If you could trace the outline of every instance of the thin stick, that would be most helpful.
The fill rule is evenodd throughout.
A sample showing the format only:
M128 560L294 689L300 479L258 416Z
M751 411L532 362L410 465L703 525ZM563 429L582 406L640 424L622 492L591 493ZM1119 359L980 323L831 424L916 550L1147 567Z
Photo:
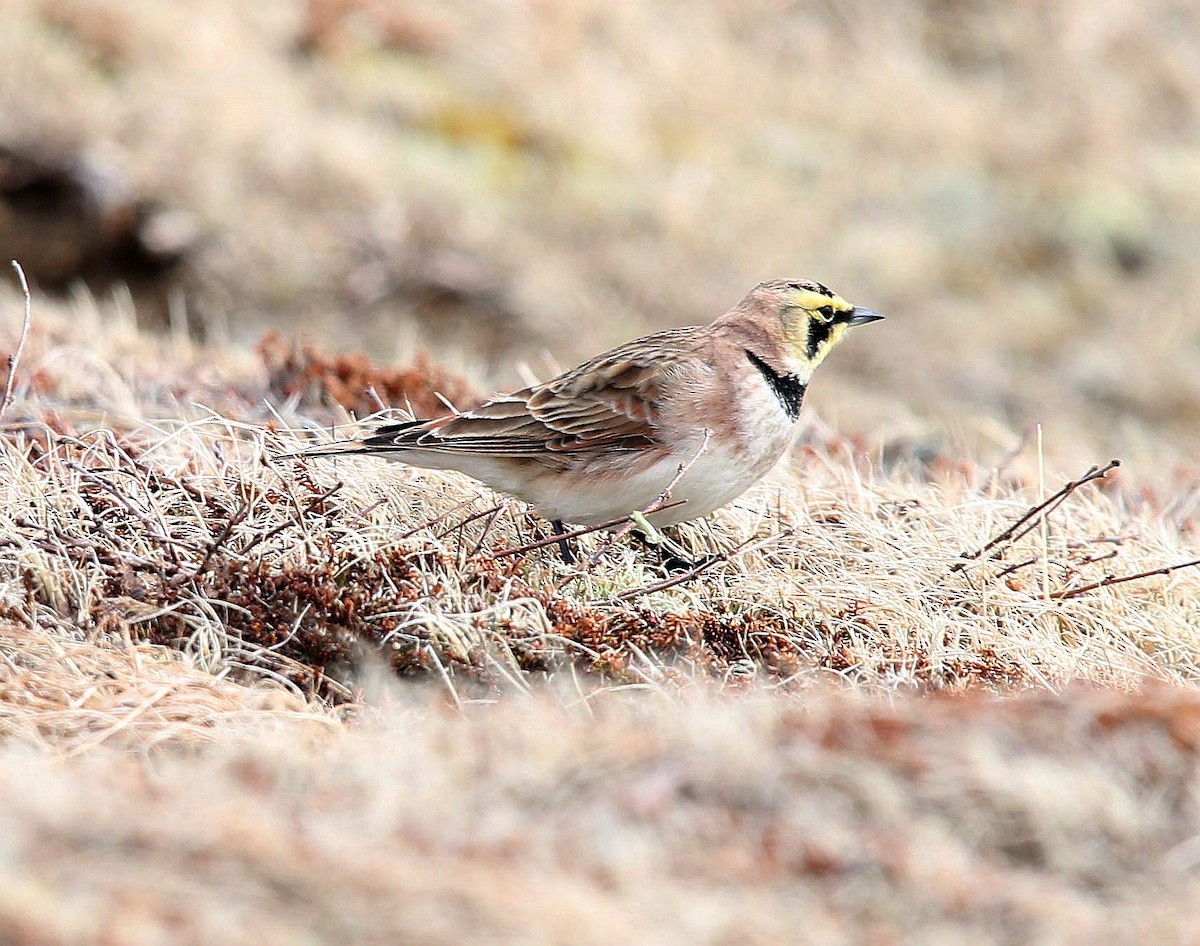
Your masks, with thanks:
M993 579L998 579L1014 572L1020 569L1037 563L1038 557L1032 557L1021 562L1012 564L998 571L993 577Z
M1039 519L1040 527L1039 531L1041 543L1041 587L1043 600L1050 600L1049 549L1049 520L1048 515L1042 515ZM1038 486L1039 494L1044 500L1045 494L1045 466L1043 428L1040 423L1036 425L1037 437L1038 465Z
M644 586L623 592L613 597L609 603L629 600L647 594L668 589L692 580L717 565L726 563L740 556L774 544L796 533L794 528L789 528L775 535L759 540L752 538L746 540L727 552L708 557L689 570Z
M97 472L92 471L73 461L65 461L64 466L105 491L117 501L131 517L142 523L148 536L165 548L174 565L179 566L180 562L175 550L175 546L199 551L199 546L179 540L168 534L169 530L162 518L162 511L147 502L147 510L139 509L131 496L107 480ZM151 510L159 513L160 521L156 523L151 516ZM101 468L100 472L117 473L122 471Z
M15 397L13 391L17 366L24 348L31 322L31 297L24 271L17 261L13 260L11 264L17 274L24 297L24 317L22 327L16 347L7 360L7 376L4 391L3 400L0 404L0 418L6 412Z
M1123 583L1155 576L1166 575L1179 570L1200 565L1200 558L1185 562L1129 575L1119 576L1108 575L1100 581L1073 589L1069 589L1056 592L1051 595L1052 599L1064 600L1075 597L1091 591Z
M1109 559L1116 558L1120 550L1114 549L1104 554L1090 557L1080 561L1075 569L1077 573L1085 566Z
M411 538L423 530L432 528L440 524L471 504L475 499L461 501L445 512L401 534L398 538L403 539ZM454 531L453 527L442 535L446 535ZM434 538L442 537L435 534Z
M202 558L190 574L178 574L171 584L181 584L186 581L198 578L205 570L215 554L231 537L235 528L244 521L251 510L253 504L249 501L243 501L239 508L229 518L216 538L210 542Z
M440 540L455 532L461 533L466 526L474 522L488 517L503 509L503 504L497 505L471 515L442 532L434 534L434 538ZM427 522L423 528L429 528L447 518L449 514ZM465 504L461 504L452 508L451 513L458 511Z
M1032 436L1031 431L1027 428L1021 432L1018 443L1000 462L991 472L985 485L984 491L989 491L995 488L1004 472L1026 448Z
M1058 493L1051 497L1043 504L1045 508L1041 518L1030 522L1014 534L1008 537L1012 541L1016 541L1022 538L1034 529L1043 520L1060 505L1078 488L1093 480L1105 478L1106 474L1120 465L1120 461L1115 459L1104 467L1099 469L1093 467L1082 477L1065 485Z
M668 589L692 580L719 564L728 562L731 558L741 548L736 548L730 552L717 554L706 558L685 572L633 589L621 593L613 597L612 602L625 601L647 594Z
M363 521L370 513L381 506L387 501L386 498L381 498L358 512L347 524L347 528L351 529L357 526L359 522Z
M331 497L343 488L344 484L339 481L334 487L322 494L311 499L302 510L293 496L293 510L296 514L294 518L287 521L265 533L260 533L253 537L243 550L242 555L246 556L255 546L268 541L289 528L296 526L303 528L303 520L317 505Z
M1034 506L1002 532L993 538L974 553L963 553L961 561L951 566L951 572L956 572L965 568L970 562L978 559L1001 543L1018 540L1038 525L1040 520L1036 517L1047 515L1051 512L1077 489L1091 481L1104 478L1109 472L1121 465L1120 459L1114 459L1102 467L1093 466L1080 478L1070 481L1054 494Z
M557 543L562 540L573 539L612 527L630 521L631 516L625 515L592 526L584 527L561 534L556 534L510 549L504 549L491 553L491 559L500 558L530 552ZM665 503L657 507L649 507L642 515L652 514L683 505L686 501L681 500L676 502Z
M481 551L491 531L495 525L507 510L507 503L502 503L497 505L485 524L483 531L475 547L470 553L468 557L473 557Z

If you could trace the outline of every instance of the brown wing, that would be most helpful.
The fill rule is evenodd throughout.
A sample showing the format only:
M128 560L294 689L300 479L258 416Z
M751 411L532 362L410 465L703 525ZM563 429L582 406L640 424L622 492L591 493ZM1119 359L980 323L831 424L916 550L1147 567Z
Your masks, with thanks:
M657 414L663 375L673 366L691 360L700 328L666 330L625 344L544 383L491 399L475 409L448 417L383 427L361 443L364 450L375 451L417 449L456 453L495 454L536 458L600 450L607 452L639 450L658 443Z

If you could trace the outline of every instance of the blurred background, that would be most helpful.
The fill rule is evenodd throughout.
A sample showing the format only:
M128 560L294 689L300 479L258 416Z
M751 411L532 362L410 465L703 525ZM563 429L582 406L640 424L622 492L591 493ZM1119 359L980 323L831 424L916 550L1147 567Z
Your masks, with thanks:
M550 372L646 330L712 320L763 278L810 276L891 318L850 341L822 372L809 400L810 415L876 445L918 452L955 447L1003 456L1036 421L1057 457L1090 461L1145 450L1164 457L1194 456L1200 415L1200 7L1192 0L894 0L713 0L292 0L0 0L0 258L20 260L41 299L129 294L144 324L251 343L270 327L338 349L365 349L379 362L410 363L421 350L489 389Z

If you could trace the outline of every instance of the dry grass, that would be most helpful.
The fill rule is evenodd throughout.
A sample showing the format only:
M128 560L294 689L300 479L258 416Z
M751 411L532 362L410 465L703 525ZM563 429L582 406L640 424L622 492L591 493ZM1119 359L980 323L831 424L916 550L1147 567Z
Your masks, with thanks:
M1198 927L1200 609L1197 356L1200 20L1183 0L1024 3L639 3L326 0L248 4L0 0L0 258L29 252L35 317L0 425L0 943L656 943L1184 943ZM596 562L576 570L536 543L546 524L463 478L371 462L280 459L361 414L409 403L426 415L527 374L541 344L565 362L650 327L709 319L761 277L812 274L894 317L823 370L806 407L809 426L788 463L740 501L679 537L717 562L680 581L634 546L583 537ZM180 208L202 233L152 286L170 316L166 335L142 334L143 284L109 298L102 238L170 220ZM39 218L20 179L32 166L89 198ZM1070 478L1116 454L1121 470L1078 487L1019 535L994 541ZM92 290L48 297L71 254L93 254ZM0 355L17 344L24 299L1 289ZM81 242L63 228L80 211Z
M761 278L809 274L896 318L873 343L855 344L826 369L820 404L844 428L870 429L905 446L942 448L949 429L993 460L1010 449L996 430L1047 424L1050 448L1065 464L1146 447L1156 431L1193 439L1200 427L1196 378L1200 164L1193 143L1200 116L1200 18L1188 0L1044 0L1023 4L717 2L699 9L680 0L480 4L463 0L319 3L212 1L189 5L93 0L4 0L0 64L0 141L99 160L141 197L189 212L203 235L173 286L183 292L175 316L249 336L265 321L407 360L422 339L462 366L490 356L488 385L513 383L515 357L539 359L539 344L567 363L650 327L710 320Z
M273 735L239 726L216 750L136 758L108 751L92 751L65 764L10 744L0 755L0 832L6 839L0 866L0 923L13 946L48 942L359 943L730 944L881 942L1093 943L1106 936L1130 943L1186 942L1197 921L1196 840L1200 827L1194 788L1200 703L1193 694L1155 690L1139 698L1085 691L1009 701L934 698L886 705L845 694L814 693L801 705L762 696L665 704L653 693L609 692L568 713L540 698L467 709L466 719L405 695L382 716L332 740Z
M295 736L318 727L322 718L315 708L280 688L246 688L199 668L172 649L131 642L99 629L86 639L10 623L0 626L0 743L36 746L56 754L78 755L100 745L148 751L176 745L192 746L228 737L230 732L243 729L276 730Z
M502 555L537 538L545 524L458 476L359 460L307 461L277 458L304 446L288 428L323 410L298 400L269 411L265 402L279 376L275 361L244 374L230 358L224 377L194 378L189 388L164 389L158 376L188 378L160 356L117 363L128 338L89 325L93 379L78 363L62 388L53 366L71 363L51 328L33 332L23 371L36 387L35 413L19 423L0 460L4 496L1 556L10 577L2 602L11 621L89 631L95 628L181 648L212 672L256 670L288 681L302 693L347 699L356 664L379 654L399 673L433 674L449 687L526 688L528 673L551 677L577 665L605 680L687 688L700 678L801 689L831 674L868 688L1052 687L1080 680L1129 687L1151 679L1191 685L1200 666L1200 568L1077 593L1086 585L1195 560L1195 493L1174 495L1170 510L1135 485L1098 480L1076 490L1037 527L967 561L1040 499L1027 457L1016 457L1005 471L982 470L965 461L925 464L924 473L873 473L870 458L847 442L811 435L791 467L681 538L697 552L724 553L724 560L688 582L656 590L666 580L638 548L587 537L582 550L601 555L595 566L565 568L552 548ZM206 406L161 405L167 416L154 417L153 400L167 397ZM344 383L335 372L326 379L336 393Z
M9 943L96 942L730 943L955 941L1085 943L1116 930L1127 943L1170 942L1194 926L1200 568L1071 594L1108 574L1130 574L1196 558L1194 493L1139 490L1135 470L1075 488L1041 526L968 559L1037 504L1036 458L1017 456L1001 471L940 459L883 473L852 443L810 431L788 470L682 538L698 549L740 550L694 580L653 592L662 579L645 554L619 543L583 571L564 567L549 548L497 557L535 536L539 524L458 477L363 461L317 463L273 458L299 444L293 425L338 411L303 399L339 392L347 372L309 348L307 381L285 405L266 406L279 362L137 335L128 324L39 304L20 368L0 461L0 837L0 924ZM13 295L4 304L13 337L23 307Z

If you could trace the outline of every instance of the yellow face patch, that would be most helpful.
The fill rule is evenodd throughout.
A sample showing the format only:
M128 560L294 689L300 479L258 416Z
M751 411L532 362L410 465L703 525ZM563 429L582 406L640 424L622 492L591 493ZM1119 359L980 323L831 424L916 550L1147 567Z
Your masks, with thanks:
M848 328L845 320L855 307L833 292L828 294L802 287L788 289L783 314L784 337L797 373L807 379L843 336Z
M787 298L788 305L811 312L821 317L826 321L830 321L839 313L851 311L854 307L841 297L832 293L828 295L820 292L801 287L789 291Z
M881 315L869 309L855 306L820 283L809 280L778 280L762 284L757 288L765 304L778 308L782 331L783 352L787 373L805 382L830 352L843 339L849 328L881 319Z

